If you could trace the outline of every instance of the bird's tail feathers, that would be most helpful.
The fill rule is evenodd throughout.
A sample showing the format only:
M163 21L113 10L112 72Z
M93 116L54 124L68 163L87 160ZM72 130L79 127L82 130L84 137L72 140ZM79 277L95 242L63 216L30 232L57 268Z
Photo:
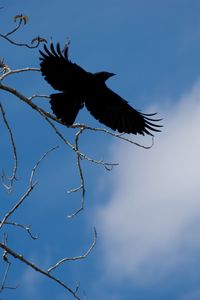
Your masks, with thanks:
M75 98L67 95L69 94L65 93L55 93L57 94L52 94L50 95L51 101L50 99L51 108L53 112L59 120L61 120L64 124L68 125L72 125L75 121L77 115L80 109L84 106L80 99L73 99Z

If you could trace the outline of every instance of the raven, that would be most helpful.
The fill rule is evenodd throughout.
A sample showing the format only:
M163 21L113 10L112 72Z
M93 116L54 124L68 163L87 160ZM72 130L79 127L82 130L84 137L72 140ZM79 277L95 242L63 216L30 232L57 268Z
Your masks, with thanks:
M86 71L75 63L73 63L69 60L68 55L69 44L65 46L65 48L62 52L58 42L55 50L53 43L51 43L49 49L44 44L44 52L39 50L42 57L40 57L41 62L40 64L42 74L47 82L55 89L61 91L61 93L51 94L50 97L50 102L53 113L65 124L69 126L74 123L79 111L85 105L89 112L100 122L109 127L113 130L117 130L119 133L138 134L142 135L147 134L152 135L151 131L155 131L160 132L159 127L163 126L154 123L162 119L151 119L156 114L145 114L138 111L129 105L127 101L122 98L106 86L105 81L116 74L112 73L104 72L91 73Z

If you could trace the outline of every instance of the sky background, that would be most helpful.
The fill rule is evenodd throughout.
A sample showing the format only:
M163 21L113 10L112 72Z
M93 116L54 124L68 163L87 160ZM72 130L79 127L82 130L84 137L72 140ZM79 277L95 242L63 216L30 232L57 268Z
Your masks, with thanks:
M29 16L29 23L13 36L16 41L27 42L38 35L64 44L67 38L71 39L70 58L90 72L106 70L118 74L109 80L108 85L136 108L146 112L158 111L158 115L163 118L163 132L155 135L155 144L149 151L99 133L86 132L81 138L80 144L81 150L90 156L112 162L119 162L119 166L108 172L101 167L85 161L82 162L86 187L86 210L73 219L68 219L67 215L79 207L81 198L79 193L68 195L66 191L79 185L79 180L74 153L63 144L44 120L34 111L19 100L1 91L0 100L4 107L17 144L19 161L18 181L12 194L8 195L3 188L0 189L1 209L1 217L26 190L31 170L38 159L50 148L59 145L59 149L49 154L39 167L35 178L38 182L36 188L20 209L13 215L12 220L26 224L31 224L33 233L39 235L39 239L33 242L23 230L4 227L3 233L8 233L8 245L41 267L47 268L62 258L84 254L93 240L93 226L97 228L98 238L96 247L85 261L65 263L53 273L74 288L80 280L80 297L85 292L87 299L104 300L166 300L200 300L200 183L200 161L199 157L200 149L200 2L196 0L150 0L101 0L13 1L2 1L1 4L4 8L0 10L1 34L13 28L13 16L21 13ZM64 300L73 298L64 289L13 259L8 281L9 285L20 285L16 290L6 290L2 295L2 299L35 299L39 300L50 299ZM38 49L32 50L11 45L1 39L0 56L13 69L28 67L39 67ZM50 94L53 90L44 80L38 72L10 76L5 80L6 84L15 88L28 97L34 94ZM0 130L0 166L7 174L11 173L13 163L12 154L7 132L1 121ZM99 123L88 114L87 110L82 110L76 121L99 127ZM57 126L72 143L74 136L74 130ZM130 137L146 146L152 142L150 137ZM37 98L36 103L48 111L50 107L47 100ZM4 266L1 262L0 269L2 275Z

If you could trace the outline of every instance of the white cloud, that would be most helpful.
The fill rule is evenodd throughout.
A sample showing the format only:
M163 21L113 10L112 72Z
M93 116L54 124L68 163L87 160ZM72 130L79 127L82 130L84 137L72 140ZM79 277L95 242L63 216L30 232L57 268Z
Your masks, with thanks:
M120 162L120 166L112 172L112 179L113 193L107 203L97 209L95 217L98 221L98 230L102 236L102 253L104 261L104 270L116 277L133 279L143 283L158 279L184 263L189 263L190 259L189 253L200 248L199 232L200 208L200 81L195 84L191 91L176 102L167 114L163 113L165 126L162 133L156 134L155 145L151 150L145 150L125 144L121 145L117 142L112 148L112 160Z

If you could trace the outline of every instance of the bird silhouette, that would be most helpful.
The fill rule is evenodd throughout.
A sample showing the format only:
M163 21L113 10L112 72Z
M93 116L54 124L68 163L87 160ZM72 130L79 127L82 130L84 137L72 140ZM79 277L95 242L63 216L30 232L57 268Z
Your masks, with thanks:
M62 52L58 43L55 50L53 43L51 43L49 48L49 50L45 44L43 52L40 50L41 55L40 60L41 72L47 82L56 90L60 91L60 93L51 94L50 99L51 109L58 119L68 126L74 123L80 109L82 109L85 105L88 110L95 119L107 126L113 130L117 130L119 133L138 134L145 135L143 134L153 135L152 132L159 132L162 126L155 123L161 120L152 118L157 113L149 114L145 114L138 111L129 105L128 102L106 86L106 80L115 75L114 73L104 72L106 71L94 73L88 72L78 65L70 61L68 57L69 44L66 45Z

